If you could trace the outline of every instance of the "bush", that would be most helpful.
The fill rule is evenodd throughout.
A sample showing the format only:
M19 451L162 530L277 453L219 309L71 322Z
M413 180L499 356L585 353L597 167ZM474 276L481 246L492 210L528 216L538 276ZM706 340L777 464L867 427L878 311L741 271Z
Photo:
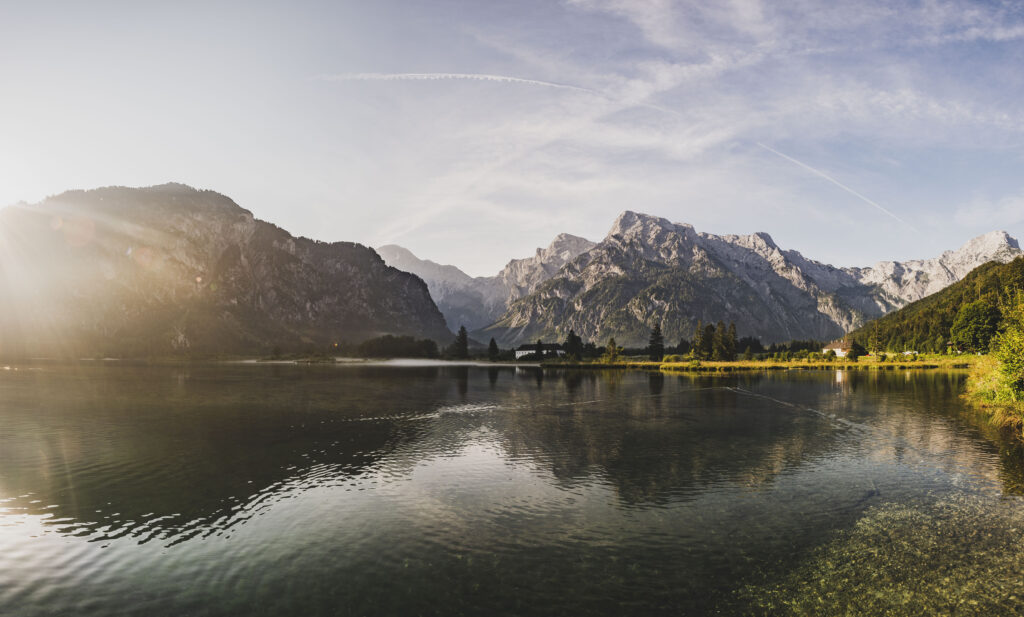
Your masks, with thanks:
M999 390L996 395L1001 399L1016 402L1022 400L1024 393L1024 331L1018 323L996 337L994 355L999 364Z

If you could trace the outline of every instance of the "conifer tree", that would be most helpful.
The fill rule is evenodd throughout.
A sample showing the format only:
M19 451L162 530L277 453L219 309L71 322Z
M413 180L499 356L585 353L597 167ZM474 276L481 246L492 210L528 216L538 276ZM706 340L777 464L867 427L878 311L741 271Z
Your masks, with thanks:
M491 338L489 343L488 350L488 356L490 361L494 362L498 360L500 353L499 348L494 338Z
M736 360L737 354L737 347L738 343L737 338L737 333L735 323L730 322L725 340L726 359L732 361Z
M461 325L455 340L452 346L452 356L457 359L468 359L468 332L464 326Z
M648 350L649 359L652 361L660 362L664 355L664 341L660 325L656 323L651 332L649 340Z
M719 321L713 331L712 340L711 359L715 361L722 361L727 359L726 353L726 344L725 340L727 336L727 332L724 322Z
M604 354L602 358L604 362L613 363L617 361L623 350L617 344L614 337L610 337L606 345Z
M702 340L702 356L707 359L710 359L712 355L715 329L715 325L709 324L705 325Z
M581 338L575 334L574 330L570 329L565 341L564 346L566 357L578 360L582 359L583 355L583 343Z
M706 357L703 355L704 349L704 328L701 320L698 320L694 333L692 344L692 349L694 358L699 359L703 359Z

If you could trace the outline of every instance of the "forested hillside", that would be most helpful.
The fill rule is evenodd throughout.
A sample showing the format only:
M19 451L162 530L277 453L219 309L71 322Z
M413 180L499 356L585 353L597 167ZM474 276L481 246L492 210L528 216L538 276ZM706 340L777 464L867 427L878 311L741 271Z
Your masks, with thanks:
M962 279L943 290L878 319L851 333L852 338L869 349L892 351L911 350L929 352L945 351L948 342L961 351L987 351L988 342L999 327L1003 314L1024 289L1024 258L1018 258L1006 264L991 262L978 267Z

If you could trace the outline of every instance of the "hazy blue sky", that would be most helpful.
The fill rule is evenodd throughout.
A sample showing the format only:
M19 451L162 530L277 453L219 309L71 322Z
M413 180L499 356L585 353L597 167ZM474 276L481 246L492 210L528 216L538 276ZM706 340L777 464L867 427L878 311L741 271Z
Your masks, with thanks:
M0 204L37 200L65 189L180 182L225 193L255 214L298 234L326 240L403 244L422 257L457 265L473 274L493 274L510 258L525 256L563 230L598 240L624 208L648 212L716 233L770 232L780 245L838 265L867 265L879 259L928 257L994 228L1024 236L1024 3L872 2L602 0L370 1L320 3L110 2L4 2L0 18Z

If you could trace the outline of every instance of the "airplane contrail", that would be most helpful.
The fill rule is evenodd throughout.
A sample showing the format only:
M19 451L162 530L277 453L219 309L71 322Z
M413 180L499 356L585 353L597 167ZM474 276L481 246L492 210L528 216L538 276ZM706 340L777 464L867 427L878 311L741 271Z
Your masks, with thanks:
M421 81L444 80L463 80L486 81L521 84L570 90L605 96L592 89L566 84L501 75L470 73L346 73L344 74L331 74L317 75L315 79L326 81L388 81L417 80Z
M909 223L881 205L819 170L760 142L754 142L760 147L807 170L837 186L886 214L892 218L913 229L915 228Z

